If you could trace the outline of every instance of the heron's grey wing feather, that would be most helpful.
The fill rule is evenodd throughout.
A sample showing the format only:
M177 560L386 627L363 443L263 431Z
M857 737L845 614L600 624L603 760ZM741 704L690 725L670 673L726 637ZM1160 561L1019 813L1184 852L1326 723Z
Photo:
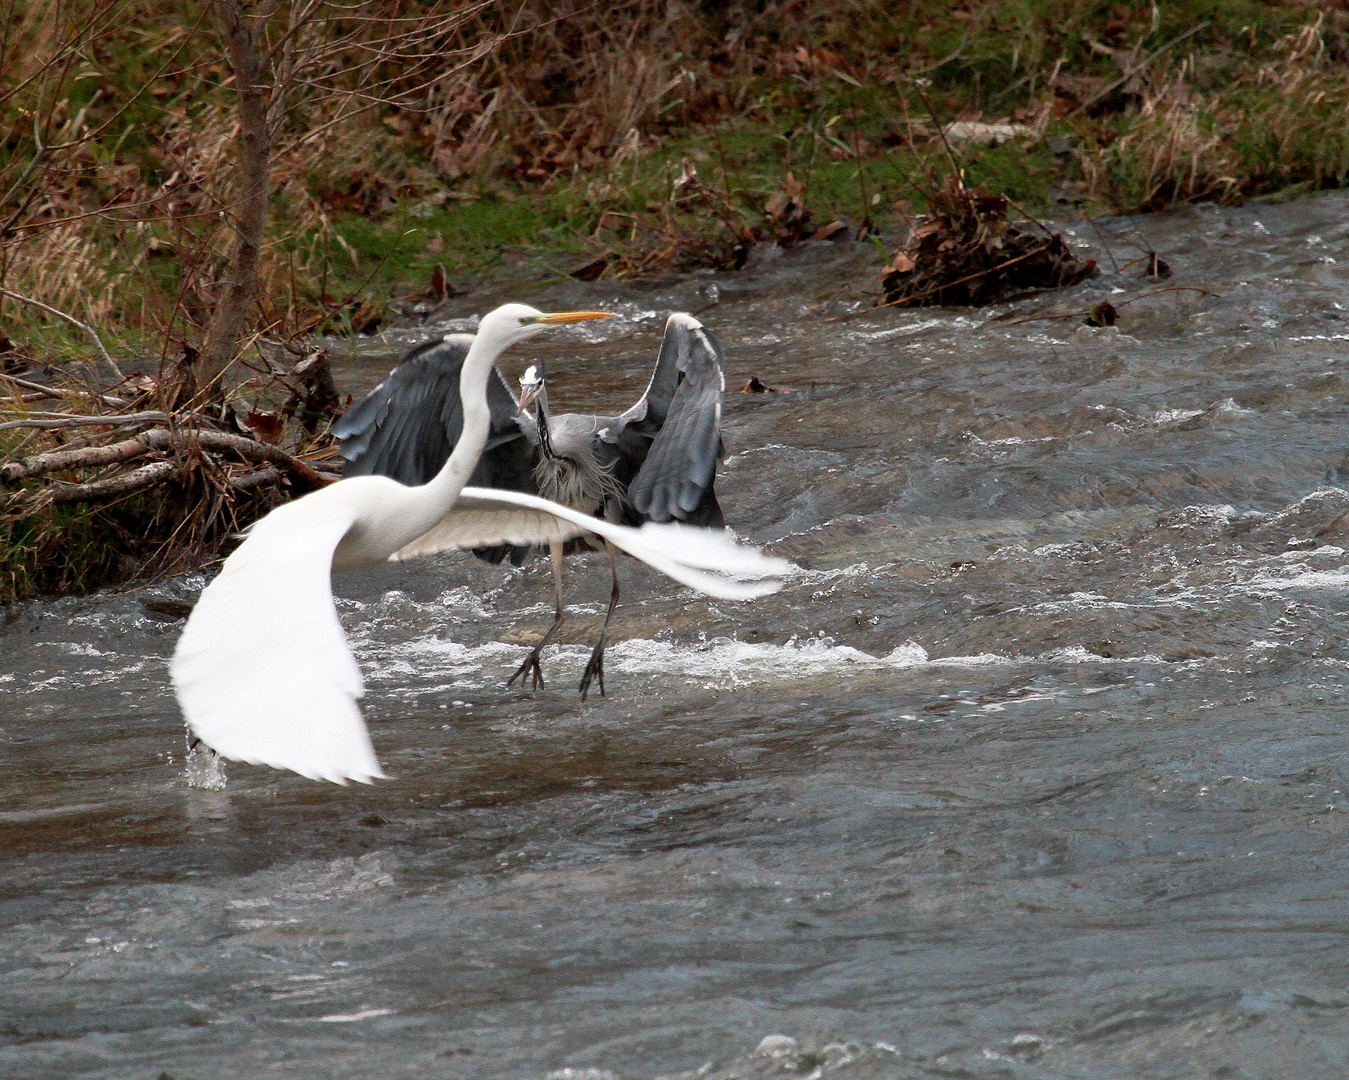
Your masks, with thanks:
M188 620L171 662L172 684L187 721L200 739L227 758L293 770L308 777L345 783L349 778L365 782L382 775L356 702L363 692L363 683L334 608L329 571L335 549L356 520L356 509L331 496L306 499L283 505L256 524L201 595Z
M692 341L691 335L694 328L701 329L701 324L689 314L676 312L669 316L654 370L647 389L639 400L617 419L624 425L641 425L653 435L663 424L685 368Z
M462 411L458 395L458 376L472 339L464 334L436 341L412 349L385 379L334 424L333 434L342 442L341 454L347 460L344 475L385 475L409 485L424 484L440 466L430 464L438 459L443 464L462 428Z
M670 317L658 369L668 353L675 355L680 379L664 411L663 420L627 493L630 504L643 519L660 522L688 518L702 507L712 486L721 449L720 423L724 391L723 353L714 335L691 317L677 313ZM649 419L638 426L650 429Z
M385 475L411 486L428 482L446 462L463 429L463 409L459 394L460 373L473 339L471 335L455 334L412 349L386 379L347 412L334 427L334 435L342 441L342 456L348 460L344 475ZM491 420L489 437L474 478L500 483L519 473L519 448L512 445L525 437L515 418L517 402L498 370L494 369L487 385Z

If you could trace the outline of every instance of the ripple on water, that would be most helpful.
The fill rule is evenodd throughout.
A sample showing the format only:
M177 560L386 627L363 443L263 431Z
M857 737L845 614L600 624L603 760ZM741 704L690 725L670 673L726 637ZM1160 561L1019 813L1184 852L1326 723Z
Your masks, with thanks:
M178 717L165 663L200 579L138 593L25 605L0 624L0 844L0 1075L32 1078L472 1077L537 1080L942 1076L1331 1078L1349 1075L1349 983L1343 961L1349 670L1349 459L1345 452L1349 196L1253 208L1209 206L1079 228L1101 267L1135 242L1158 250L1186 290L1158 292L1126 271L991 312L885 311L829 322L870 303L880 256L867 245L807 246L761 271L652 282L552 282L529 297L540 308L611 307L621 317L528 344L505 368L547 359L561 409L622 410L644 391L668 309L698 310L727 346L728 387L757 377L783 394L727 394L720 498L730 525L806 567L756 604L709 603L625 561L603 699L574 692L609 594L603 556L568 563L568 617L538 693L502 684L552 618L547 560L508 571L456 556L337 580L338 607L367 681L372 735L392 780L337 789L240 763L207 788L190 784ZM368 389L406 345L465 328L512 290L483 287L337 361L343 392ZM1023 318L1080 311L1113 296L1117 328Z

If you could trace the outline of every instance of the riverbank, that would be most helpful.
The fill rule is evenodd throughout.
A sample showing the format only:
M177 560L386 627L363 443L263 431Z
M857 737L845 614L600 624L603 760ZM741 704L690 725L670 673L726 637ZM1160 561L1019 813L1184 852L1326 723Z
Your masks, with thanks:
M1014 217L1095 218L1192 202L1279 199L1342 185L1349 174L1349 17L1337 10L1247 3L1194 3L1128 13L1097 3L942 4L913 10L849 1L680 12L639 0L600 9L535 0L508 26L488 7L437 27L442 68L429 78L412 52L384 59L387 94L348 112L323 110L355 92L330 80L327 98L300 95L281 121L270 171L270 202L245 357L209 408L206 425L320 464L332 456L323 420L286 402L310 392L296 374L316 334L366 334L485 282L529 293L547 282L667 275L695 269L734 273L762 246L846 234L874 243L878 272L949 175L1008 199ZM10 380L1 437L0 463L146 431L121 421L92 435L78 413L101 414L118 367L133 380L114 393L121 411L203 415L183 373L201 345L228 271L234 95L231 80L192 7L167 0L90 0L84 24L72 7L68 69L52 67L58 35L45 8L27 9L0 50L17 79L0 99L10 155L0 167L0 209L11 224L0 245L0 373L57 385L62 415L53 423L33 411L57 409L53 399ZM256 444L223 461L220 483L202 483L196 450L147 459L152 466L178 460L173 498L155 500L132 491L32 517L30 479L12 479L0 525L0 600L127 581L198 558L289 491L278 468L241 503L230 485L262 475ZM76 486L104 482L106 474L73 468L55 478Z
M388 293L430 289L438 266L450 285L472 276L514 274L536 281L579 270L614 277L697 264L734 265L733 247L791 175L817 219L898 232L924 208L936 174L963 169L967 184L1008 196L1028 212L1066 218L1136 212L1193 200L1242 201L1340 187L1349 173L1349 15L1312 6L1196 2L1122 14L1112 4L1075 2L924 5L921 13L863 1L780 5L755 16L733 5L718 14L668 11L641 0L601 10L536 0L508 27L479 12L438 43L453 62L416 94L393 95L327 129L303 98L283 122L272 169L274 194L263 267L263 324L280 333L365 330L385 316ZM0 178L23 228L4 239L3 286L63 310L86 314L126 352L159 352L162 336L188 336L210 296L191 295L220 242L209 219L231 161L232 88L226 72L150 62L172 48L183 59L208 58L185 9L168 0L141 0L136 13L154 32L106 26L81 78L39 80L0 99L13 153ZM1 308L10 337L42 360L85 357L89 342L47 312L9 300ZM38 62L14 51L45 28L36 11L5 44L16 72ZM58 138L86 140L68 169L43 171ZM22 123L48 104L47 139L26 137Z

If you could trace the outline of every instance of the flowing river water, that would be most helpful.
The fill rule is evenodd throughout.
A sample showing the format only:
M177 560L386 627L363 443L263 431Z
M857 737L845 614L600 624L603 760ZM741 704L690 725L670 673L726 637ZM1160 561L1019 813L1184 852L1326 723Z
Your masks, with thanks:
M0 634L0 1076L8 1078L509 1078L513 1080L986 1077L1340 1080L1349 1074L1349 737L1349 197L1334 195L1281 205L1201 209L1069 228L1105 274L1069 292L982 310L885 310L829 322L875 286L879 255L869 244L812 244L748 272L633 284L560 283L516 296L543 308L607 307L623 317L534 341L509 358L510 375L546 356L555 410L624 408L643 391L668 310L693 310L724 342L730 388L756 376L779 393L727 393L720 495L730 525L802 567L779 594L751 604L706 601L628 562L603 699L579 703L575 687L609 591L602 555L569 563L572 612L537 695L502 685L552 615L546 560L503 571L461 554L337 581L340 612L369 684L365 706L389 782L345 788L233 764L225 787L191 786L165 665L199 577L143 591L13 607ZM344 390L366 389L421 327L368 342L340 369ZM1116 327L1029 315L1083 310L1108 297L1120 308ZM1140 281L1136 264L1140 246L1155 248L1176 272L1168 282ZM453 302L454 328L505 297L485 290Z

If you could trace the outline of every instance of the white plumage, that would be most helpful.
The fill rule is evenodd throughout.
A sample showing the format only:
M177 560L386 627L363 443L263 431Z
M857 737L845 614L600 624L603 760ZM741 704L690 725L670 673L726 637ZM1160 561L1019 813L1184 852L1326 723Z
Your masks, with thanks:
M281 507L257 523L195 606L173 658L172 675L178 700L194 732L216 752L231 759L289 769L316 780L367 782L383 776L356 701L363 695L364 683L334 609L330 573L334 549L355 521L355 509L338 501L301 499Z
M258 522L198 600L175 651L170 670L177 698L191 727L202 741L227 758L292 770L312 779L368 782L383 775L356 703L364 685L333 606L330 572L445 550L510 542L535 543L593 532L684 584L718 597L746 599L774 591L790 564L733 544L727 535L676 525L617 526L528 494L464 486L486 442L489 419L485 384L493 362L505 347L553 324L603 317L605 313L579 312L545 315L523 305L505 305L484 317L460 376L465 425L454 452L433 480L417 488L377 475L345 479L281 507Z
M465 486L457 502L437 525L390 557L399 560L450 550L459 550L501 543L533 544L567 540L586 534L597 534L672 578L706 594L725 599L752 599L778 589L777 578L791 569L792 564L734 544L726 533L674 523L645 523L639 528L617 525L525 493Z

